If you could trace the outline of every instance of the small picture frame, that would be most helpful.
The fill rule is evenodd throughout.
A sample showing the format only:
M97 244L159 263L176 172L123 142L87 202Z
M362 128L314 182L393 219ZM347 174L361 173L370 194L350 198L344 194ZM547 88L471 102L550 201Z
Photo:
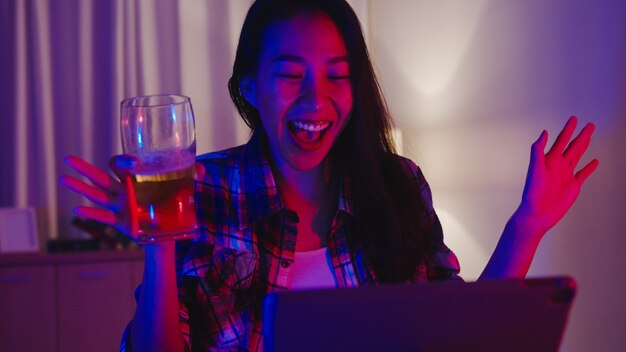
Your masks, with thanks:
M35 210L32 208L0 208L0 253L5 254L35 252L39 252L39 243Z

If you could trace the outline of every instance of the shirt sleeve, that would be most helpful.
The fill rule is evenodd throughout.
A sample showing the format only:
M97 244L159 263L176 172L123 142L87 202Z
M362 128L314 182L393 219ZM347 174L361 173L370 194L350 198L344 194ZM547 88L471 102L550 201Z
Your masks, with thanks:
M425 178L420 168L412 161L408 159L404 159L405 167L409 169L418 186L425 203L430 214L433 230L435 235L434 244L434 250L427 260L418 267L418 270L414 281L463 281L459 274L460 270L459 262L454 252L445 245L442 227L433 206L432 193L430 187Z
M179 323L183 336L185 347L185 351L187 352L191 351L191 345L189 335L189 327L188 310L184 304L180 304L179 313ZM128 352L132 351L131 328L130 330L132 320L126 327L122 335L120 346L120 352ZM139 301L138 300L141 289L141 284L135 289L135 302Z
M177 243L177 270L179 309L179 324L184 341L186 350L233 350L244 344L248 321L251 317L249 310L252 298L251 287L258 260L254 253L211 244L201 239L194 241Z
M130 323L129 323L123 332L121 341L120 346L120 352L123 352L132 351L130 336Z
M123 333L120 345L120 352L123 352L132 351L131 328L130 330L131 326L132 320L127 325ZM134 293L135 302L137 303L138 301L141 290L142 284L139 284Z
M177 242L176 246L177 262L176 260L177 270L177 282L179 298L179 325L183 338L185 351L188 352L192 350L191 337L190 338L189 309L185 302L188 301L193 294L193 287L197 286L187 277L183 277L179 274L183 269L183 264L188 248L188 244L185 242ZM132 320L126 327L122 335L120 346L120 352L132 351L131 328ZM141 293L142 283L136 288L134 296L136 304L138 301Z
M198 300L198 291L201 291L200 286L200 279L206 272L211 260L212 250L212 246L203 247L202 250L195 250L189 241L177 242L176 249L176 266L179 306L179 325L185 347L185 352L192 351L192 337L190 321L190 309L201 310L198 306L205 302L202 300ZM202 319L195 324L206 324L206 320Z

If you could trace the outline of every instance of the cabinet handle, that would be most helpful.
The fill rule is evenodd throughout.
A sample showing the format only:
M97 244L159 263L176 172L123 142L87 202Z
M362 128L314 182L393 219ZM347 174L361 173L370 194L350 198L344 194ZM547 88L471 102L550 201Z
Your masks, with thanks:
M110 273L107 271L83 271L79 273L79 277L82 278L89 279L100 278L109 277Z
M0 282L3 283L8 283L27 282L32 281L33 278L32 275L24 274L22 275L13 275L1 276L0 278Z

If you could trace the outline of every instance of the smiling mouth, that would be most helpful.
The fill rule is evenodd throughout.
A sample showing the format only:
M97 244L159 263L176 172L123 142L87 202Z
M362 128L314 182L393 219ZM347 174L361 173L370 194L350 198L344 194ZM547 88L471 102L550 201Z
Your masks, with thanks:
M288 122L289 129L293 136L299 143L307 145L320 143L323 138L325 134L328 130L331 124L331 121L309 121L296 120Z

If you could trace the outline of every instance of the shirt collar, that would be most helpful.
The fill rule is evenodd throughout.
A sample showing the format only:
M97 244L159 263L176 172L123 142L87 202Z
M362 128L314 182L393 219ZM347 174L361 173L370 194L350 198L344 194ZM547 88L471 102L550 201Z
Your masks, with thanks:
M269 160L266 151L266 137L263 128L257 128L248 142L244 147L239 159L240 190L236 202L238 210L238 226L239 230L249 227L255 223L284 208L285 206L279 195Z
M263 128L257 128L253 133L249 141L244 147L239 159L239 170L241 190L236 201L238 212L238 229L241 230L249 227L276 212L286 208L284 201L280 197L272 171L267 146L267 137ZM338 210L353 216L353 209L349 192L349 181L348 177L342 177L339 188Z

